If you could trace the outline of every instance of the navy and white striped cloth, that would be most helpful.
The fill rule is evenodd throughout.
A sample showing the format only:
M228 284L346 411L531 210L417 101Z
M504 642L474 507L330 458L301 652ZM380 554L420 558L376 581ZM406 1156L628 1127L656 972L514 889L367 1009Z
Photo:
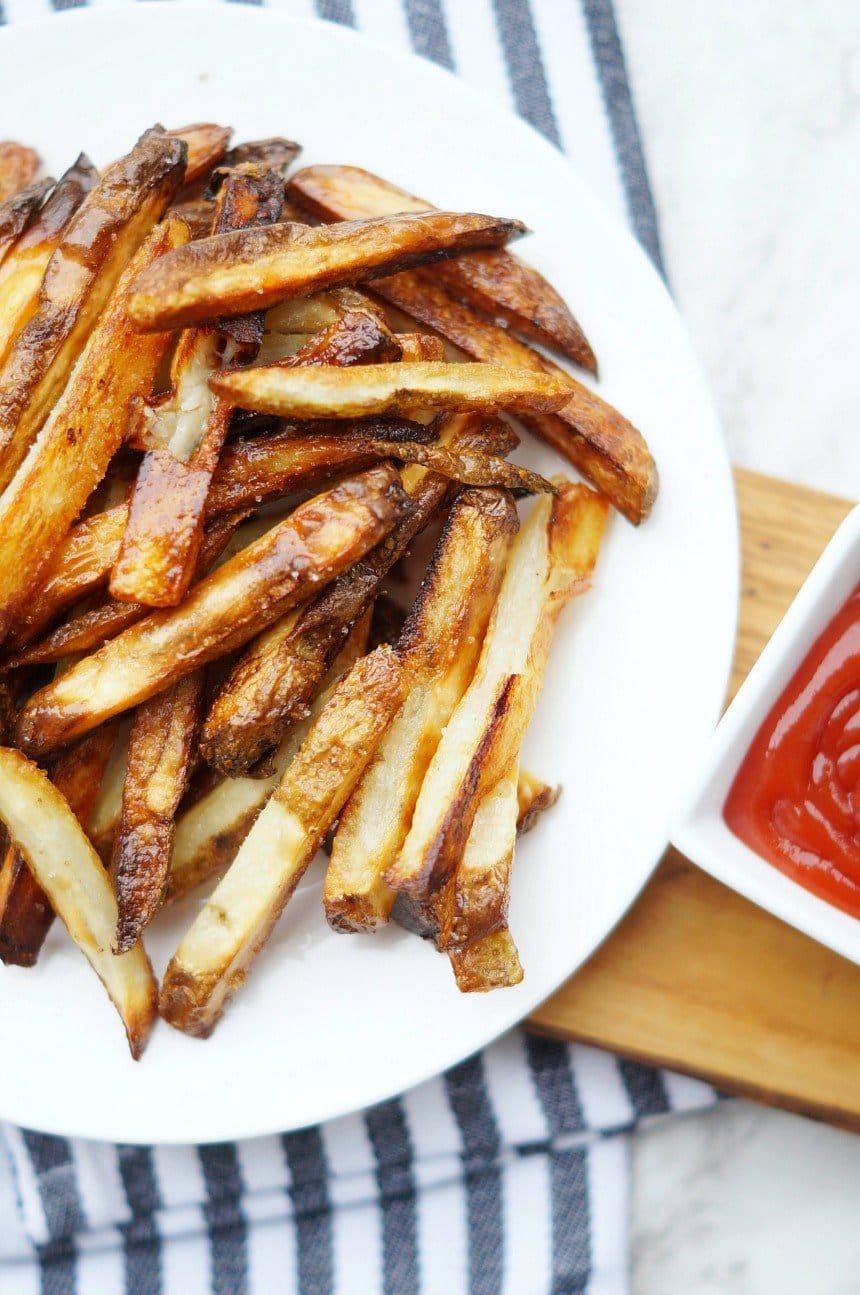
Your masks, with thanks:
M0 1295L405 1295L623 1295L627 1288L628 1133L643 1117L710 1106L716 1093L697 1081L636 1066L592 1049L542 1040L515 1032L446 1074L394 1100L322 1127L239 1143L199 1147L137 1147L68 1140L0 1124ZM286 12L344 23L441 63L520 114L566 152L607 203L624 216L660 268L657 225L610 0L278 0ZM80 4L77 0L0 0L0 21L17 22Z

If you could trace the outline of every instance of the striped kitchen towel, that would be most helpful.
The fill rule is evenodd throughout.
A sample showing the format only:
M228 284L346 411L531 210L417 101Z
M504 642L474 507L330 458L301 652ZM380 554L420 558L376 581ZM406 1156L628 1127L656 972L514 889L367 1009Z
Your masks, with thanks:
M594 1049L537 1039L517 1030L441 1077L360 1114L285 1135L200 1147L135 1147L67 1140L0 1125L0 1295L281 1295L621 1295L626 1289L627 1131L644 1116L695 1109L714 1102L714 1091L698 1081L625 1063Z
M608 1295L627 1290L628 1131L643 1117L710 1106L715 1092L697 1081L627 1063L592 1049L535 1039L517 1031L450 1071L395 1100L317 1128L238 1143L199 1147L137 1147L73 1141L0 1124L0 1295L290 1295ZM609 206L626 219L658 267L662 269L656 220L610 0L269 0L287 12L356 26L377 38L434 59L521 115L563 150ZM79 0L0 0L0 21L14 22L79 5Z

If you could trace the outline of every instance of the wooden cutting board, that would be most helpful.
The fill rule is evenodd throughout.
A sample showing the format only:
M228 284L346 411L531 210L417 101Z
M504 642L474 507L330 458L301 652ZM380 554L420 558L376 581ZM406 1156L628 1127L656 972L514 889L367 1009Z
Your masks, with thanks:
M860 968L832 953L721 885L670 847L638 901L590 961L530 1018L528 1025L540 1033L592 1043L634 1059L704 1077L723 1090L807 1114L860 1131ZM735 474L741 525L743 557L739 630L730 692L733 696L826 544L852 505L845 501L739 469Z

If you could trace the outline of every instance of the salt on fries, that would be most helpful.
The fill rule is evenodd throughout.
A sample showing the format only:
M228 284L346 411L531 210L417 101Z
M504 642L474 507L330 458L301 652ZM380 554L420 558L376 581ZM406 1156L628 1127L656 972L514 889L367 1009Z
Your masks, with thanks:
M561 608L589 586L610 504L638 524L656 497L657 472L641 434L625 417L531 345L536 343L596 375L598 362L583 330L554 287L506 248L527 231L518 220L437 210L391 183L352 166L311 166L285 179L300 147L284 137L232 144L229 129L206 122L145 132L130 152L99 173L83 154L57 182L38 179L38 157L23 144L0 144L0 818L9 832L0 874L0 960L23 967L35 963L55 914L102 980L124 1023L133 1056L140 1056L157 1013L188 1034L208 1036L264 945L320 844L330 849L321 903L334 931L369 932L393 920L421 933L449 958L456 985L466 993L517 984L524 973L508 919L516 839L556 802L559 790L521 769L520 756ZM215 876L221 878L172 956L159 993L143 940L162 908ZM537 474L508 459L519 443L510 415L560 452L599 489ZM426 567L411 609L399 603L420 565ZM516 498L536 496L521 527Z

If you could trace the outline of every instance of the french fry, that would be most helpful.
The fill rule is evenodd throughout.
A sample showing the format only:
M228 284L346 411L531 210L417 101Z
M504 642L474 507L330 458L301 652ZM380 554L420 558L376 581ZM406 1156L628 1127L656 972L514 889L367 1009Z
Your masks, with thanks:
M171 389L167 397L147 406L151 436L157 443L143 458L131 499L128 520L110 582L110 595L120 600L160 607L177 606L191 582L202 542L205 509L209 488L230 426L231 408L209 390L207 379L220 363L228 333L246 357L252 356L259 342L251 316L237 321L221 321L221 330L187 329L180 338L171 368ZM283 179L275 172L228 174L218 194L217 230L256 226L278 219L283 195ZM262 337L262 315L258 326Z
M7 965L31 966L35 964L54 918L53 908L15 845L9 845L0 873L0 959ZM105 725L59 757L50 773L51 782L66 799L70 808L82 826L86 824L93 809L116 736L114 725Z
M25 646L10 659L9 667L50 663L73 654L91 651L143 618L151 609L146 605L105 598L84 610L72 614L43 639ZM230 556L260 535L241 532L235 548L231 548L233 535L248 513L240 511L221 515L213 519L206 528L194 576L200 579L223 554ZM110 568L110 563L102 570L100 579L105 579Z
M384 880L392 888L420 901L438 890L454 872L468 840L477 806L517 759L522 739L535 707L557 618L567 600L587 587L595 563L606 518L606 501L586 488L567 483L555 498L540 496L514 547L473 681L454 712L427 771L405 843L396 861L387 869Z
M265 229L222 234L190 244L183 255L166 258L164 264L140 277L129 307L138 327L148 330L200 322L225 314L238 314L268 307L284 299L351 284L475 248L498 246L526 232L521 222L480 215L439 212L351 222L313 228L288 222Z
M641 433L617 410L510 333L478 315L449 295L443 286L420 272L411 272L376 281L371 287L381 298L437 332L474 359L491 364L515 366L549 374L568 384L568 401L554 413L532 409L520 417L527 427L575 466L635 525L648 517L660 486L656 466Z
M114 725L116 735L98 791L84 829L107 869L109 868L122 809L122 797L127 765L133 715L119 718Z
M163 903L174 833L174 817L189 780L202 710L204 678L199 670L137 708L132 724L122 799L122 811L112 853L111 871L118 904L118 922L114 947L119 954L132 948Z
M457 985L461 992L484 992L497 988L511 987L521 982L524 976L517 949L509 930L505 926L461 950L452 950L449 956Z
M328 830L370 758L402 698L401 669L393 650L383 647L359 661L333 691L228 870L177 949L165 973L159 1006L162 1016L177 1028L197 1036L208 1037L223 1012L227 999L244 980L252 962L269 935Z
M516 827L518 835L523 835L532 830L540 816L548 809L556 804L561 794L561 787L550 785L521 768L519 774L517 789L518 810Z
M395 524L407 506L395 468L382 464L301 505L290 516L194 587L180 607L153 612L32 696L20 712L16 739L24 750L39 756L85 733L112 716L142 702L208 662L240 646L367 553Z
M431 361L442 361L446 359L444 343L434 335L415 332L397 334L396 339L401 351L401 361L406 362Z
M301 152L301 145L279 135L258 140L244 141L228 149L214 178L215 183L220 183L220 174L226 169L230 169L245 165L263 166L284 173Z
M0 204L0 263L4 260L16 241L36 217L44 199L54 184L53 179L47 178L32 183Z
M504 250L472 253L441 264L432 271L455 295L546 346L557 351L596 374L595 355L583 331L558 293L539 273ZM361 168L345 166L310 166L297 173L288 184L289 196L315 216L326 220L348 220L430 210L432 205Z
M129 403L134 395L149 391L169 341L168 334L152 334L141 340L130 331L126 310L127 285L143 266L188 235L183 225L171 221L157 227L121 276L113 298L94 327L69 382L16 475L0 497L0 640L6 637L17 613L25 604L95 486L100 482L122 440Z
M271 760L271 772L264 778L226 778L216 782L178 816L168 877L166 901L180 898L213 876L224 871L232 860L264 805L302 744L311 725L329 699L335 685L366 651L370 616L369 610L352 628L336 657L305 717L291 727Z
M32 149L14 141L0 141L0 204L31 183L41 163L38 154Z
M185 142L187 149L187 158L182 182L188 184L208 175L217 164L223 159L233 130L213 123L196 123L187 126L171 129L166 132L167 136Z
M184 166L185 144L150 130L140 139L129 155L107 170L68 224L42 279L39 304L32 318L16 337L0 372L0 490L8 485L67 382L101 314L130 261L168 205L180 183ZM131 358L138 346L127 345L124 358ZM170 238L179 242L179 233Z
M381 878L403 847L426 770L451 715L469 684L501 582L510 546L519 524L511 497L496 491L464 491L453 504L415 604L397 644L408 696L379 746L376 755L341 813L324 885L324 906L329 925L340 931L369 930L388 920L395 896Z
M4 359L12 342L37 309L42 280L50 260L61 240L64 229L97 179L97 172L87 157L82 153L60 180L26 229L11 247L0 265L0 363Z
M117 907L110 882L100 860L63 796L52 784L45 773L14 749L4 748L0 750L0 817L56 912L106 988L124 1023L132 1056L140 1057L156 1015L157 987L148 958L141 945L118 957L110 951L117 920Z
M318 419L365 417L380 414L406 414L418 407L459 411L536 410L550 411L563 405L570 394L565 383L544 373L489 364L454 364L435 362L384 364L344 369L332 366L295 368L278 365L255 367L216 374L209 382L216 394L240 407L287 418Z

